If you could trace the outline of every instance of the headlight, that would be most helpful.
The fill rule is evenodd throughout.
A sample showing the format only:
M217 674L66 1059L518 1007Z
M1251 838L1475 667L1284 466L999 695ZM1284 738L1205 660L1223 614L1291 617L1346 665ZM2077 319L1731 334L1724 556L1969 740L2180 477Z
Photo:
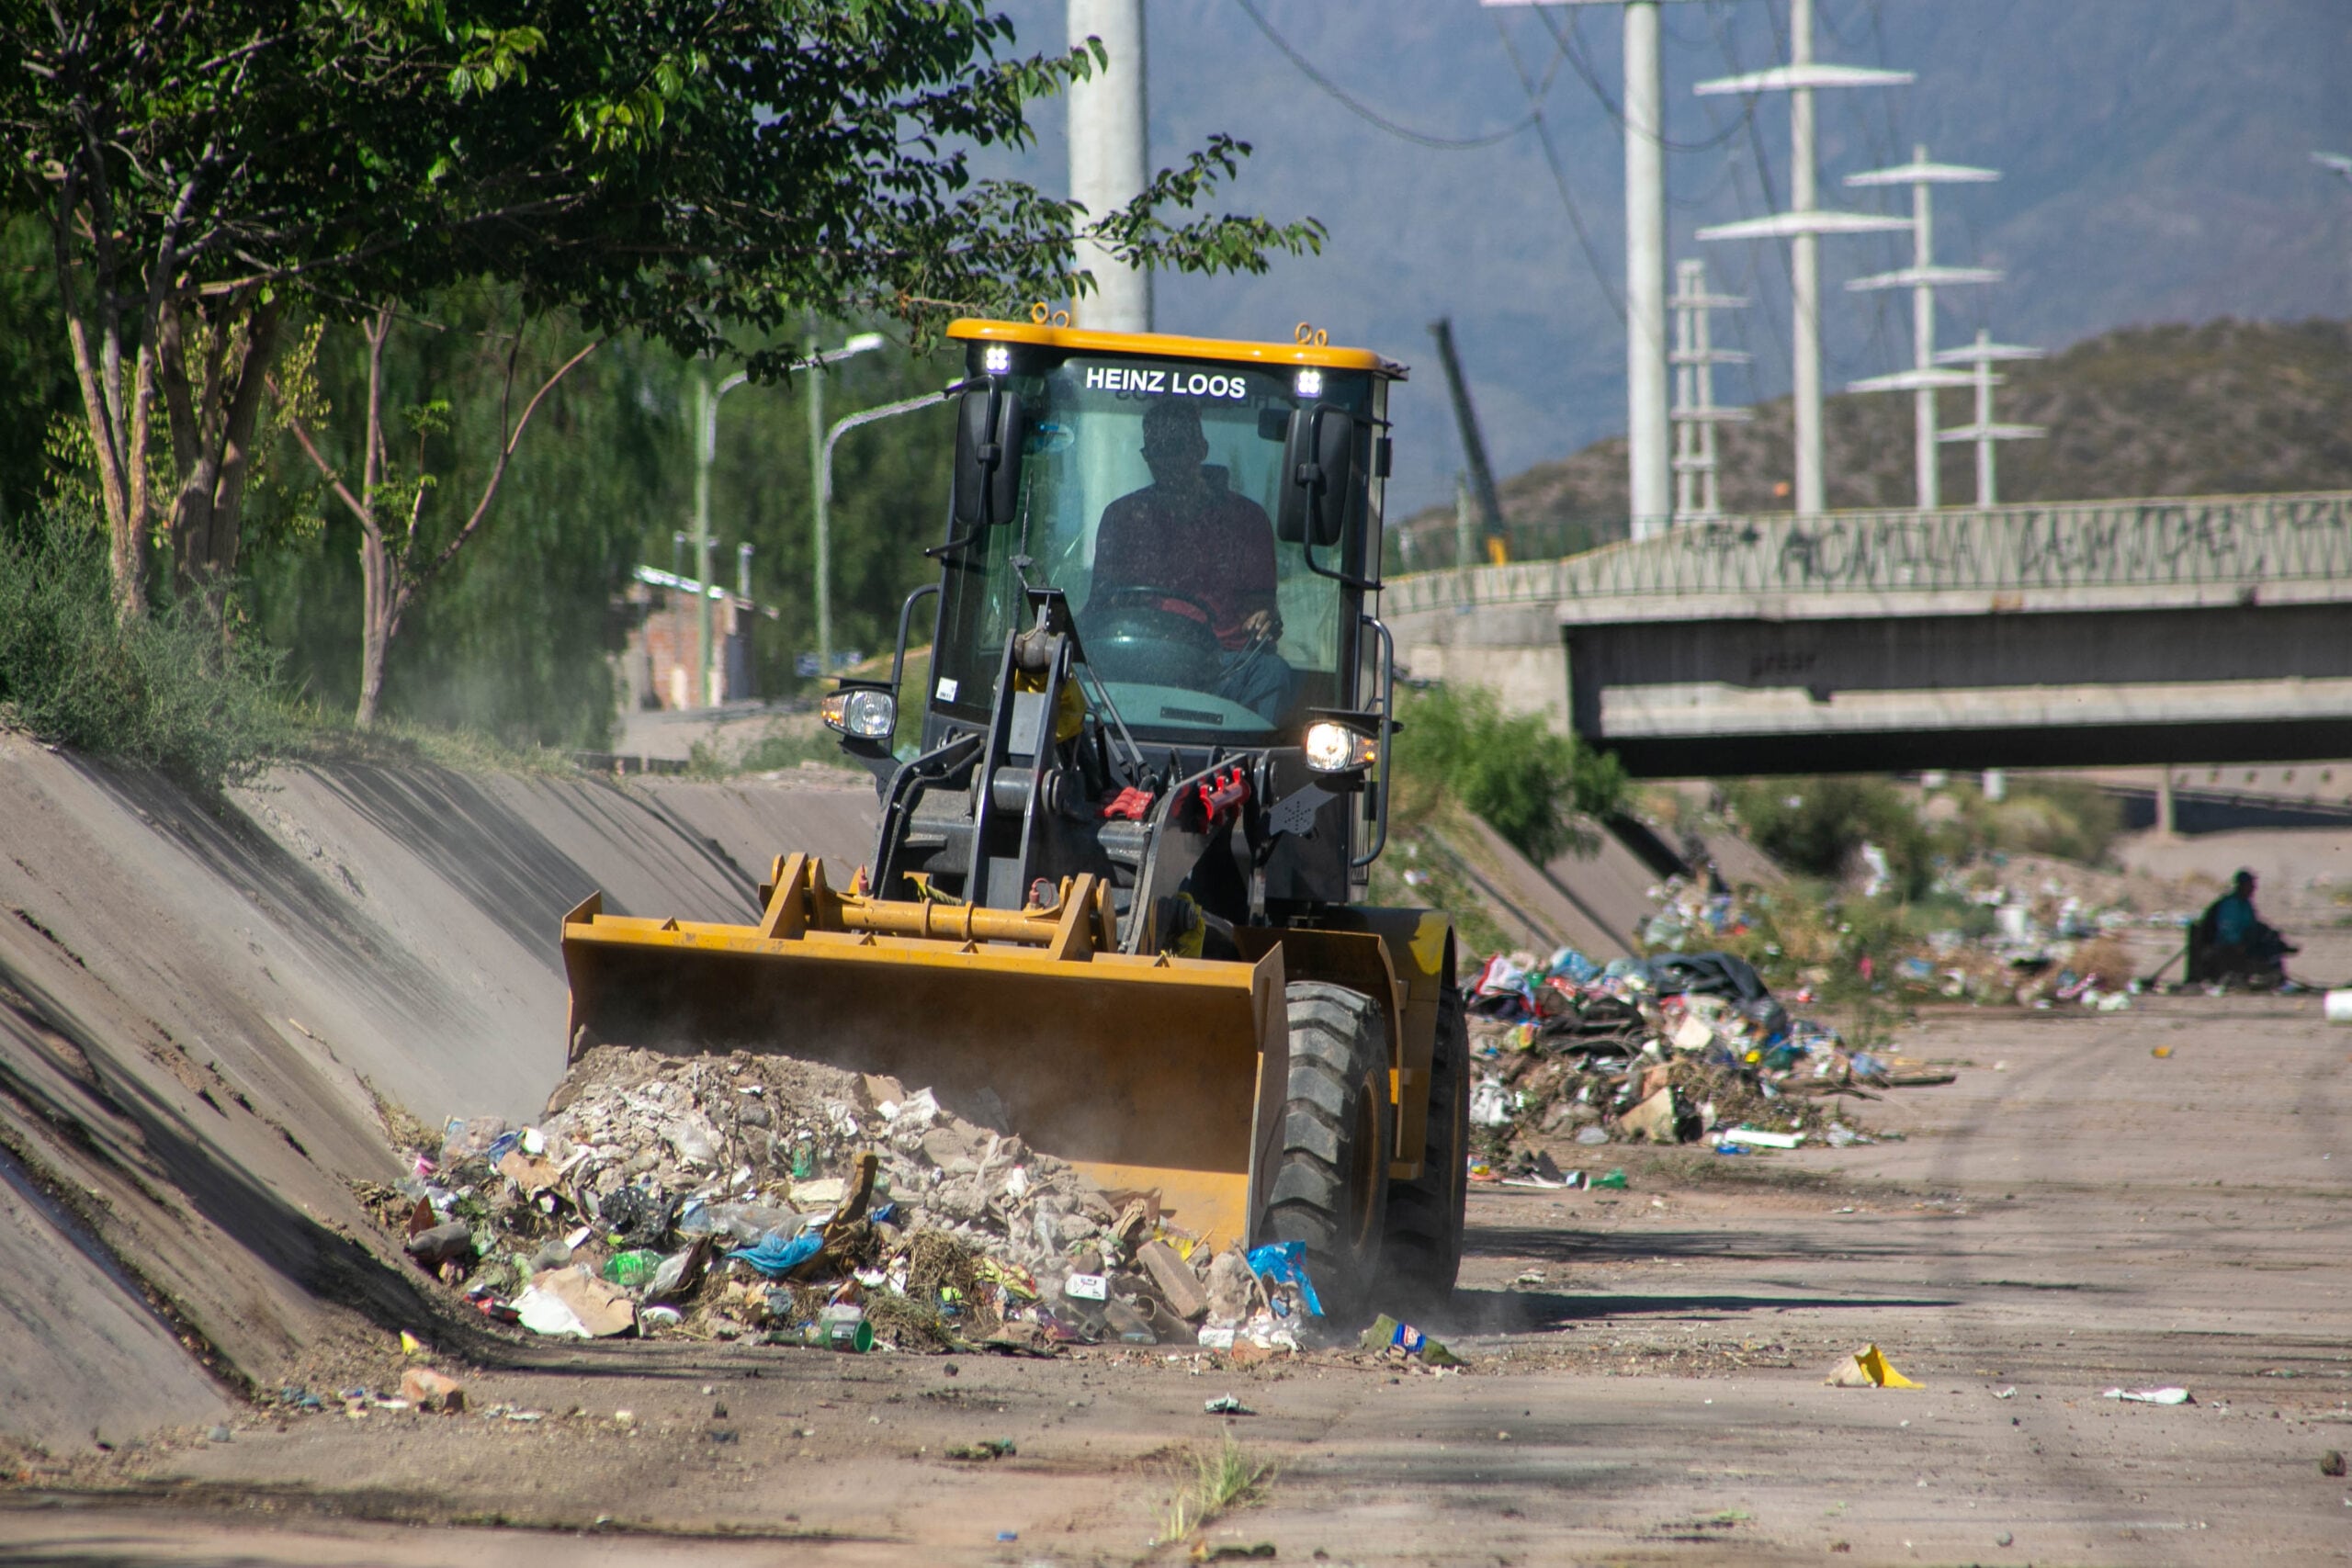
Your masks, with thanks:
M1376 758L1376 745L1374 738L1346 725L1328 720L1314 722L1306 732L1304 749L1308 766L1315 772L1328 773L1350 772L1369 766Z
M886 739L895 728L896 708L894 696L888 692L866 687L837 691L821 698L820 713L825 725L845 735L863 739Z

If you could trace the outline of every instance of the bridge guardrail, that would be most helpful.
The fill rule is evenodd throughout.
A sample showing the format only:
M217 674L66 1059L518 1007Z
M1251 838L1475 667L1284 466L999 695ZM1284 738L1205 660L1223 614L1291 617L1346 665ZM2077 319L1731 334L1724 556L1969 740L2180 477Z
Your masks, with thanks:
M1618 543L1566 558L1428 572L1391 579L1383 596L1385 616L1437 608L1615 597L1763 595L1852 592L1889 593L2098 587L2255 585L2270 581L2352 579L2352 491L2244 497L2162 498L1917 512L1860 512L1713 519L1690 523L1647 540Z

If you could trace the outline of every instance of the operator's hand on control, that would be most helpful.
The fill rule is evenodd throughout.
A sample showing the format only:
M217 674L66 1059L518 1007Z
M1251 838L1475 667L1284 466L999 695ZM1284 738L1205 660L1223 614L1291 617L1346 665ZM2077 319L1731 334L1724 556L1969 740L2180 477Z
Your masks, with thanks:
M1261 609L1252 613L1243 620L1242 626L1253 643L1272 644L1279 642L1282 633L1282 622L1278 612L1271 609Z

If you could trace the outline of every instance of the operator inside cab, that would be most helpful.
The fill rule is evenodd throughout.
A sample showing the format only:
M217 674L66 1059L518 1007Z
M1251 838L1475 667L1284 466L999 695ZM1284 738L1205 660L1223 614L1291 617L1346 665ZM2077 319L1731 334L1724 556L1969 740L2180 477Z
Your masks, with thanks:
M1269 516L1258 503L1227 489L1226 469L1205 465L1209 448L1198 410L1191 400L1170 397L1151 402L1142 419L1142 455L1154 482L1111 502L1103 511L1096 537L1089 613L1116 605L1143 606L1194 622L1216 640L1218 664L1217 694L1279 724L1298 697L1299 676L1276 650L1283 629L1278 604L1275 540Z

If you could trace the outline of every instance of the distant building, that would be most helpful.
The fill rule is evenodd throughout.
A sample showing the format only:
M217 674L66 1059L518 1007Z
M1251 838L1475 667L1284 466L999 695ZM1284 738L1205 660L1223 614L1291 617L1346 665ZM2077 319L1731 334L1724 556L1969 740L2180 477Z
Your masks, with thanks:
M695 673L699 620L695 580L640 565L617 606L626 627L619 675L626 711L678 711L704 706ZM714 584L709 588L717 704L757 701L752 629L760 619L776 620L778 611Z

